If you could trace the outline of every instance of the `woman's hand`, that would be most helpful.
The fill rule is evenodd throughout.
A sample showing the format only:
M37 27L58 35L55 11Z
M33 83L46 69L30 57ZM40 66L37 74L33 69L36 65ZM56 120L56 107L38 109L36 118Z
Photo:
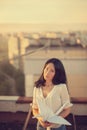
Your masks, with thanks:
M53 124L46 121L45 122L41 120L39 120L40 124L45 128L46 128L52 125Z

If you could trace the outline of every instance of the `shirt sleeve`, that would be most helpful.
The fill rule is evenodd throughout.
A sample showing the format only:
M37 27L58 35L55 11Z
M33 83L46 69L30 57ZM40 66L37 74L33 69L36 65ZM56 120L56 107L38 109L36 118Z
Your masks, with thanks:
M68 90L66 84L62 84L61 89L61 96L60 94L61 98L62 105L66 103L67 101L67 104L65 108L71 107L73 105L70 101L70 98Z
M36 97L36 93L37 89L38 88L34 87L33 94L33 99L32 108L33 108L37 109L38 107L37 106Z

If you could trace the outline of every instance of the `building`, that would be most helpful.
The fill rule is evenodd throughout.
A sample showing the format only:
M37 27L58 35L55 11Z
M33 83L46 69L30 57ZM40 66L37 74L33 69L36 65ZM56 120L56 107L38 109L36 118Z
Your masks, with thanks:
M8 55L10 63L14 65L16 68L21 68L19 69L23 70L23 63L24 65L23 61L23 57L21 55L25 54L25 49L28 45L29 43L29 39L28 38L24 38L24 37L20 35L16 36L13 35L9 37L8 44Z

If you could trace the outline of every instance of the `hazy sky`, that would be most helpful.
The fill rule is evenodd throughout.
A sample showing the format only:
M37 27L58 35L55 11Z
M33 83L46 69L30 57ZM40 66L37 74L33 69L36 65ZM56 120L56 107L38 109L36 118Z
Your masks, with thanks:
M57 23L55 24L64 23L87 23L87 0L0 0L0 23Z

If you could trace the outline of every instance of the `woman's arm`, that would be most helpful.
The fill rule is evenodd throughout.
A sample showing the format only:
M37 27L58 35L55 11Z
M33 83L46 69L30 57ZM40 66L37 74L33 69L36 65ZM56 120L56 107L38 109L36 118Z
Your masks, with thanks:
M71 111L71 107L65 109L58 115L64 118L68 116L69 115Z
M64 107L64 109L59 115L63 117L64 118L68 116L70 114L71 110L72 103L70 101L70 97L66 84L63 84L61 87L61 96L60 94L61 98L62 105L66 103L64 102L67 102L66 107L65 109Z
M35 116L39 114L39 110L34 108L33 109L33 115ZM37 117L38 121L42 120L42 117Z
M38 113L39 115L39 113L38 109L34 108L33 109L33 114L35 117Z

